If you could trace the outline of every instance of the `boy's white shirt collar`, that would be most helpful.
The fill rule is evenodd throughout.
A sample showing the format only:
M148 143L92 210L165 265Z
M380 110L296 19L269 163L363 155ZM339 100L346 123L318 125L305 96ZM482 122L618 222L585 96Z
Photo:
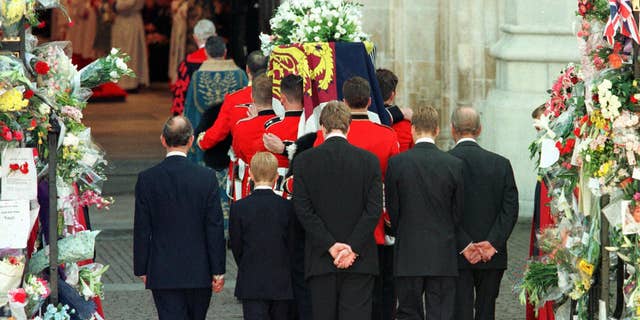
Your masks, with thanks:
M171 151L166 154L166 157L177 156L187 157L187 154L183 152L179 151Z
M419 139L414 143L416 144L425 142L426 143L436 144L433 138L429 137L424 137Z

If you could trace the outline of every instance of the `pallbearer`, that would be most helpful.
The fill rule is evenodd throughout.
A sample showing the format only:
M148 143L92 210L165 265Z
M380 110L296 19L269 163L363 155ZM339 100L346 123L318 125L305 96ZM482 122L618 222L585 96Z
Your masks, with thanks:
M238 173L242 181L241 198L245 197L250 193L251 189L249 184L248 165L251 159L257 152L266 151L264 147L262 138L265 131L265 126L269 120L273 118L275 114L272 108L272 80L264 74L263 74L254 79L252 93L253 105L256 109L257 115L253 117L244 119L237 122L233 130L232 147L237 158L239 168L244 168L244 170L239 169Z
M288 75L281 80L281 101L286 111L284 117L275 117L269 120L265 125L266 131L266 135L272 135L276 136L287 146L295 142L298 137L298 129L300 124L300 120L303 112L303 78L297 75ZM275 191L280 194L284 192L283 185L289 165L289 159L286 155L280 154L275 154L278 161L278 171L279 177L276 186Z

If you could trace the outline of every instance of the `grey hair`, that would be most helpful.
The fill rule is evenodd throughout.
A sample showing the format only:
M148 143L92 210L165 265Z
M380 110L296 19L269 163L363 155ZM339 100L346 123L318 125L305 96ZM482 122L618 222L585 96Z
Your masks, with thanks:
M471 134L476 135L480 129L481 125L480 120L480 116L476 109L472 107L468 106L464 106L458 107L453 111L451 118L451 123L454 129L460 134Z
M194 132L191 122L185 117L180 115L169 117L169 119L164 123L162 134L168 147L180 147L185 146L189 143L189 139L193 136Z
M198 45L204 44L209 37L216 35L216 28L212 21L207 19L203 19L198 21L194 27L193 31L194 35L201 43Z

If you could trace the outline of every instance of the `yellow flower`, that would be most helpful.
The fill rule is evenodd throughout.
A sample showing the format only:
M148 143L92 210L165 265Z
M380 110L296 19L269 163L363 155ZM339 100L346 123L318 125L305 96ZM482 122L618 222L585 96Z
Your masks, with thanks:
M610 160L602 164L596 174L596 176L601 177L603 177L607 175L607 174L611 169L613 165L613 161ZM582 271L582 264L583 262L587 264L589 263L585 262L587 261L581 260L579 264L579 267ZM589 264L591 267L591 272L593 272L593 266Z
M603 130L607 127L607 122L601 115L600 111L599 110L595 110L597 111L594 111L590 118L591 122L593 123L596 128Z
M25 12L26 8L26 0L2 0L0 3L0 13L5 19L5 24L11 25L20 21Z
M578 264L578 269L585 274L589 276L592 276L594 270L594 266L583 259L581 259Z
M19 111L23 109L28 105L29 101L24 99L23 98L23 94L17 89L13 88L13 89L7 91L0 96L0 112L12 112Z
M637 82L635 79L632 83L633 87L637 87Z

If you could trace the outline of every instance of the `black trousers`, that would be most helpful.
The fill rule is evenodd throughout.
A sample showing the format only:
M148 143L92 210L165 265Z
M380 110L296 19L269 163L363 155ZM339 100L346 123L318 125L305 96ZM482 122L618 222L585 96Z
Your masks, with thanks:
M196 289L151 289L158 314L159 320L205 320L212 294L212 288L200 288Z
M294 316L290 319L299 320L312 320L311 298L307 283L305 279L305 272L304 268L305 260L304 256L305 246L305 233L303 228L298 219L294 219L294 231L295 237L291 269L292 273L292 284L295 301L293 309Z
M365 274L339 273L334 273L325 275L315 276L308 279L308 285L311 295L313 320L370 320L372 309L372 296L374 284L374 276Z
M396 307L396 301L397 301L394 289L393 268L393 246L378 245L378 253L380 273L375 279L373 299L373 303L372 320L391 320L395 319Z
M460 269L456 287L456 320L491 320L495 319L495 303L499 294L500 284L504 271L503 269L489 269L485 270L471 269ZM474 315L474 308L475 310L475 318Z
M243 316L244 320L287 320L289 316L290 301L284 300L242 300Z
M424 320L426 311L426 320L452 320L454 316L456 281L456 277L397 277L395 282L399 303L396 320Z

